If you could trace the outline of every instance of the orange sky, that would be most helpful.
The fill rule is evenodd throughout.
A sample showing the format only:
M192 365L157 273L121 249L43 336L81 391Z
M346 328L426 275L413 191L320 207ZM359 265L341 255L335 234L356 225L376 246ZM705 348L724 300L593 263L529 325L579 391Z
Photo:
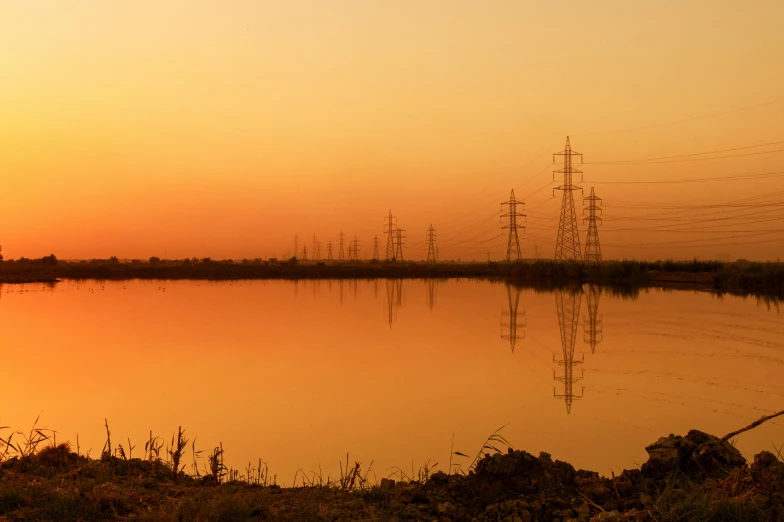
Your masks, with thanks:
M279 256L292 249L293 236L334 240L341 228L368 248L390 207L408 233L409 258L425 256L425 228L432 223L439 233L442 258L501 258L506 249L495 214L513 186L529 212L523 255L552 256L560 199L552 199L551 153L561 151L566 134L587 162L655 158L737 148L784 140L784 101L732 113L725 112L784 99L783 2L637 2L309 1L49 1L0 3L0 242L7 257L55 255L61 258L183 256L233 257ZM772 259L783 255L781 176L784 143L717 155L767 153L720 159L637 165L584 165L585 187L594 186L606 205L600 234L606 258L710 257ZM772 177L699 183L621 184L612 182L681 180L771 172ZM684 210L676 206L714 204L755 197L736 206Z

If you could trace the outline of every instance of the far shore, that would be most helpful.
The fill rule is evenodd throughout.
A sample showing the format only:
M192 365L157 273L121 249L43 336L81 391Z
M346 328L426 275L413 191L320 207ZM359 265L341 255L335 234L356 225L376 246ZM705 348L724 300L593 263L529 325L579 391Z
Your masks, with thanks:
M154 257L147 260L120 261L116 258L74 261L59 260L53 255L38 259L7 260L0 262L0 284L33 283L53 284L64 279L126 280L137 279L185 280L324 279L438 279L463 278L501 280L522 286L539 288L543 290L593 284L623 292L631 292L648 287L710 291L779 298L784 297L784 263L739 261L733 262L707 261L604 261L599 263L559 262L548 260L529 260L514 262L480 262L444 261L433 263L406 261L363 261L246 259L240 261L203 259L162 260Z

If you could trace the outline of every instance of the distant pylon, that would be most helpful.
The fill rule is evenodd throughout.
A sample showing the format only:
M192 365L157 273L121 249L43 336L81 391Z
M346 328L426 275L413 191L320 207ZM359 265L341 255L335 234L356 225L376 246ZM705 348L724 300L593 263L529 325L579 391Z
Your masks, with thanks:
M582 163L582 154L575 152L571 150L569 137L567 135L565 150L552 156L555 163L555 156L563 156L564 165L563 169L554 171L554 174L563 174L564 180L562 185L553 189L553 195L555 190L561 190L563 194L555 254L555 260L566 261L578 261L582 259L577 219L575 211L573 192L583 188L573 185L573 174L582 174L582 172L573 168L572 156L580 156L580 163Z
M342 262L345 258L344 248L345 240L346 237L342 230L341 231L338 236L339 247L338 252L338 260Z
M515 199L514 191L512 188L509 201L501 203L503 205L509 205L509 212L500 216L509 218L508 225L502 226L502 229L509 229L508 236L508 244L506 257L506 261L512 261L513 258L518 261L522 259L519 239L517 229L526 228L522 225L517 224L517 217L525 217L525 215L517 212L517 204L523 205L524 203Z
M426 232L426 237L428 245L428 249L427 260L428 263L436 263L437 260L436 255L435 246L436 236L436 232L432 225L432 223Z
M333 260L333 244L331 240L328 242L327 249L327 259L329 260Z
M387 242L385 259L390 260L394 259L396 254L395 243L395 230L396 224L395 219L390 209L388 217L385 218L385 234L387 234Z
M304 246L303 244L302 251L302 260L307 260L307 246Z
M349 250L349 261L359 261L359 242L356 236L350 243Z
M395 253L394 258L402 262L404 258L403 253L403 247L405 243L406 236L404 235L405 229L396 228L394 231L395 233Z
M594 284L589 284L586 298L588 310L588 318L583 320L584 334L584 342L588 344L591 349L591 353L595 353L596 345L600 343L603 339L602 324L602 316L598 313L601 290L599 286Z
M556 290L555 295L563 355L563 359L556 361L553 355L553 360L564 367L564 377L557 377L554 370L554 379L564 383L564 394L556 394L554 389L554 397L564 398L567 414L571 413L571 407L574 400L581 398L582 394L578 395L574 394L573 386L575 382L579 382L583 377L574 377L574 366L583 362L579 360L575 360L574 356L577 328L579 317L581 301L581 292Z
M602 257L597 224L602 223L601 212L601 205L602 199L595 195L594 187L591 187L590 196L582 198L586 202L582 213L588 212L588 216L583 219L588 221L588 230L585 251L585 261L592 262L602 262Z
M374 235L373 240L373 260L378 260L379 258L379 253L380 241L378 235Z
M519 312L519 304L521 288L517 287L513 288L511 284L506 283L509 312L502 310L502 316L501 323L502 331L501 338L509 340L511 351L514 352L518 340L525 338L525 329L526 324L525 309L523 311L521 320ZM503 320L508 317L508 322ZM519 330L523 331L520 334Z

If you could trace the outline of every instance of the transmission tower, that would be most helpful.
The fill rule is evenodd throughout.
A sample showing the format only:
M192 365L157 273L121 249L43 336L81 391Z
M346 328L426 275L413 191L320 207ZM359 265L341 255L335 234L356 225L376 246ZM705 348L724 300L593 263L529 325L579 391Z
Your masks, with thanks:
M596 346L603 340L602 323L602 316L598 313L601 290L599 286L594 284L589 284L586 298L588 309L588 318L583 320L584 334L584 342L590 345L592 355L595 352Z
M517 287L513 289L511 284L506 283L509 312L502 310L501 324L502 330L501 338L509 340L511 350L514 352L517 341L525 338L526 315L525 314L525 308L522 313L522 319L520 318L519 309L519 304L521 288ZM518 332L518 329L522 330L522 334Z
M359 242L356 236L355 236L354 240L351 241L349 247L349 261L359 261Z
M563 359L556 361L553 355L553 360L564 367L564 377L557 377L554 370L554 379L564 383L564 394L558 394L554 393L554 397L563 398L565 402L567 414L571 413L571 408L573 401L582 397L582 392L579 396L574 394L573 385L581 380L582 376L574 377L574 365L582 363L582 360L575 360L574 356L577 328L579 317L581 301L581 292L556 290L555 295L563 355Z
M405 229L396 228L394 231L395 233L395 246L396 252L394 258L400 261L404 261L403 251L404 241L406 238L405 234Z
M428 245L428 249L427 260L428 263L436 263L437 260L435 248L436 236L436 232L432 225L432 223L426 232L426 237Z
M302 260L307 260L307 246L304 246L303 244L302 251Z
M385 260L393 260L396 254L395 241L396 218L392 214L390 209L388 217L385 217L385 234L387 234L387 242Z
M582 172L573 168L573 156L579 156L582 164L582 154L575 152L571 150L569 137L567 135L565 150L553 155L553 160L555 164L555 156L563 156L563 169L554 172L554 174L563 174L563 185L553 189L553 195L555 190L561 190L563 195L555 255L555 260L564 261L578 261L582 259L577 220L575 210L573 192L582 188L573 184L573 174L582 174Z
M333 244L331 240L328 242L327 249L327 259L329 260L333 260Z
M504 225L501 229L509 229L508 238L508 243L506 259L507 263L514 258L518 261L522 259L519 239L517 230L525 227L517 224L517 217L525 217L525 215L517 212L517 204L523 205L524 203L515 199L514 191L512 188L509 201L502 203L502 209L504 205L509 205L509 213L500 215L502 218L507 217L510 219L508 225Z
M590 196L583 198L586 203L582 213L588 212L588 216L583 218L588 221L588 230L585 251L585 261L590 262L601 262L602 257L597 224L601 224L602 220L601 215L601 205L602 199L595 195L594 187L591 187Z
M379 251L380 241L378 235L374 235L373 242L373 260L378 260L379 258Z
M344 250L345 238L346 238L345 234L341 231L338 236L339 247L338 254L338 260L342 262L345 258Z

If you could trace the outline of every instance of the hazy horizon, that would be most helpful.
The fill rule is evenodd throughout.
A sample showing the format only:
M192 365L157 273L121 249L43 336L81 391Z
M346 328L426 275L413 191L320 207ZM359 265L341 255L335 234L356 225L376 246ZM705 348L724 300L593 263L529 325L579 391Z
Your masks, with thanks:
M252 1L91 2L43 0L0 5L0 67L4 71L0 92L4 113L0 130L0 239L6 258L56 256L63 259L168 257L255 258L279 257L294 250L294 235L309 248L314 234L325 248L341 230L370 256L374 234L385 244L384 219L390 208L407 235L406 259L426 258L425 228L435 226L441 259L501 260L507 252L499 215L511 189L525 203L526 229L520 236L523 257L552 258L562 194L554 191L552 154L562 150L567 134L575 151L582 152L585 196L593 185L605 204L599 233L604 259L726 259L775 260L784 254L784 168L784 68L776 65L784 53L784 3L628 3L417 1L384 2ZM577 192L577 213L582 218L582 202ZM581 242L588 228L579 220Z

